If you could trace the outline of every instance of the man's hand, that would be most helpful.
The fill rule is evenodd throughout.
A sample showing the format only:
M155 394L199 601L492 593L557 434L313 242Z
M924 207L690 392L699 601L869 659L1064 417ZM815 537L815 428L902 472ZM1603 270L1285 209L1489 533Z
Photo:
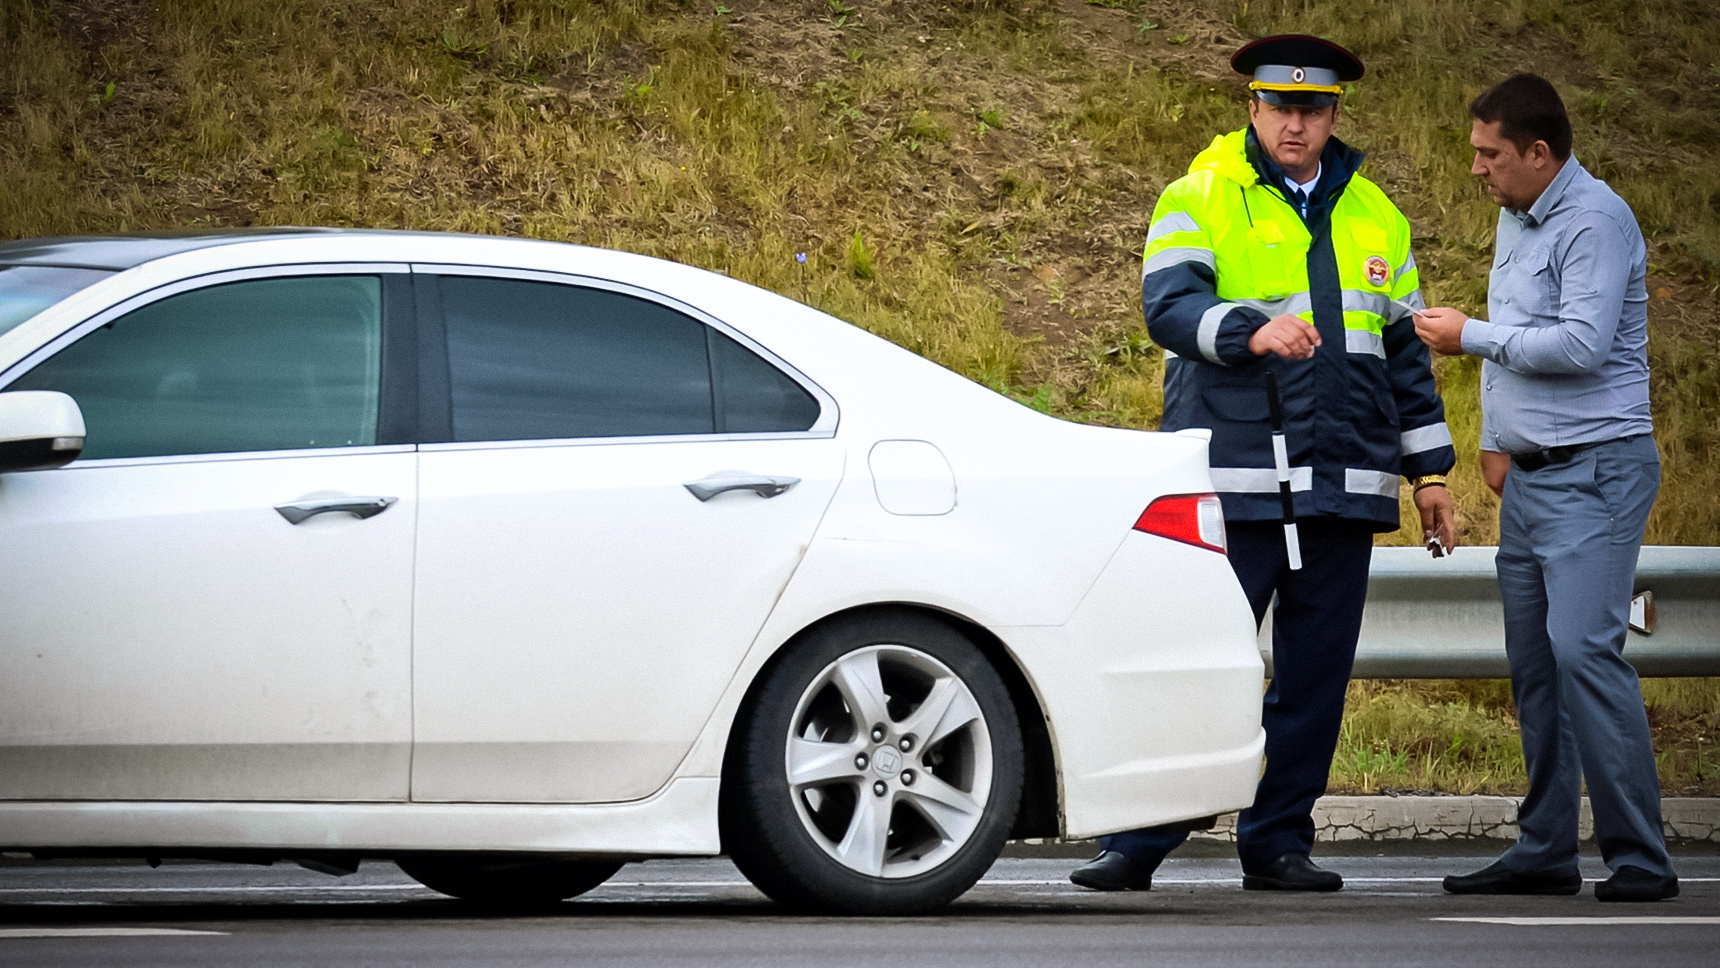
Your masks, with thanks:
M1458 310L1448 307L1438 307L1417 312L1413 317L1416 334L1433 352L1448 356L1463 356L1462 339L1463 329L1468 319L1467 315Z
M1248 342L1248 349L1257 356L1263 356L1270 352L1288 360L1301 360L1310 359L1321 344L1321 338L1316 328L1298 316L1286 314L1275 317L1255 331Z
M1437 536L1448 554L1458 546L1456 537L1454 503L1447 488L1441 485L1428 485L1415 492L1413 499L1419 511L1425 541Z

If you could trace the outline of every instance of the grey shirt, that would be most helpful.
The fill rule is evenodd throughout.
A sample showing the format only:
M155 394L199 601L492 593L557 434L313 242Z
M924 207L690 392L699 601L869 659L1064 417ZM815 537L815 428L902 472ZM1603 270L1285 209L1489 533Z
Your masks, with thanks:
M1482 358L1483 449L1516 453L1556 446L1603 441L1652 431L1648 392L1645 243L1631 209L1612 189L1582 168L1573 154L1528 212L1500 211L1488 299L1491 322L1470 318L1462 331L1463 352Z

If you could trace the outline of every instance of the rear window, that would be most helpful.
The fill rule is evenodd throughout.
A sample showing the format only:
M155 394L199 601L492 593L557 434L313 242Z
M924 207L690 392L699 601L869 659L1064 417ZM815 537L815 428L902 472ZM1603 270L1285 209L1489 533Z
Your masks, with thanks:
M4 334L61 300L113 274L110 270L32 265L0 266L0 336Z
M819 418L820 408L815 399L795 382L764 360L724 334L711 329L709 333L713 368L722 406L719 411L719 432L742 433L801 431L809 429Z

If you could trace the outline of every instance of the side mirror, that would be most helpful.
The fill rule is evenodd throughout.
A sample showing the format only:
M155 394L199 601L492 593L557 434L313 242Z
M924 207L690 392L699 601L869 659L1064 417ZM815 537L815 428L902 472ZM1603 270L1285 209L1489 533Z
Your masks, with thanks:
M0 473L58 468L75 460L83 449L86 431L80 408L71 396L55 391L15 391L0 393Z

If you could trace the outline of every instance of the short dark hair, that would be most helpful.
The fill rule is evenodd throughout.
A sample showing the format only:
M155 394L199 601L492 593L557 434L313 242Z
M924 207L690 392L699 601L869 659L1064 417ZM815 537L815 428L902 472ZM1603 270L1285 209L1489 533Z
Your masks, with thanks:
M1573 138L1572 128L1563 102L1553 85L1543 77L1528 72L1508 77L1478 96L1469 106L1470 116L1485 123L1499 123L1502 136L1514 143L1520 152L1526 152L1537 141L1545 141L1556 160L1563 161L1570 156Z

